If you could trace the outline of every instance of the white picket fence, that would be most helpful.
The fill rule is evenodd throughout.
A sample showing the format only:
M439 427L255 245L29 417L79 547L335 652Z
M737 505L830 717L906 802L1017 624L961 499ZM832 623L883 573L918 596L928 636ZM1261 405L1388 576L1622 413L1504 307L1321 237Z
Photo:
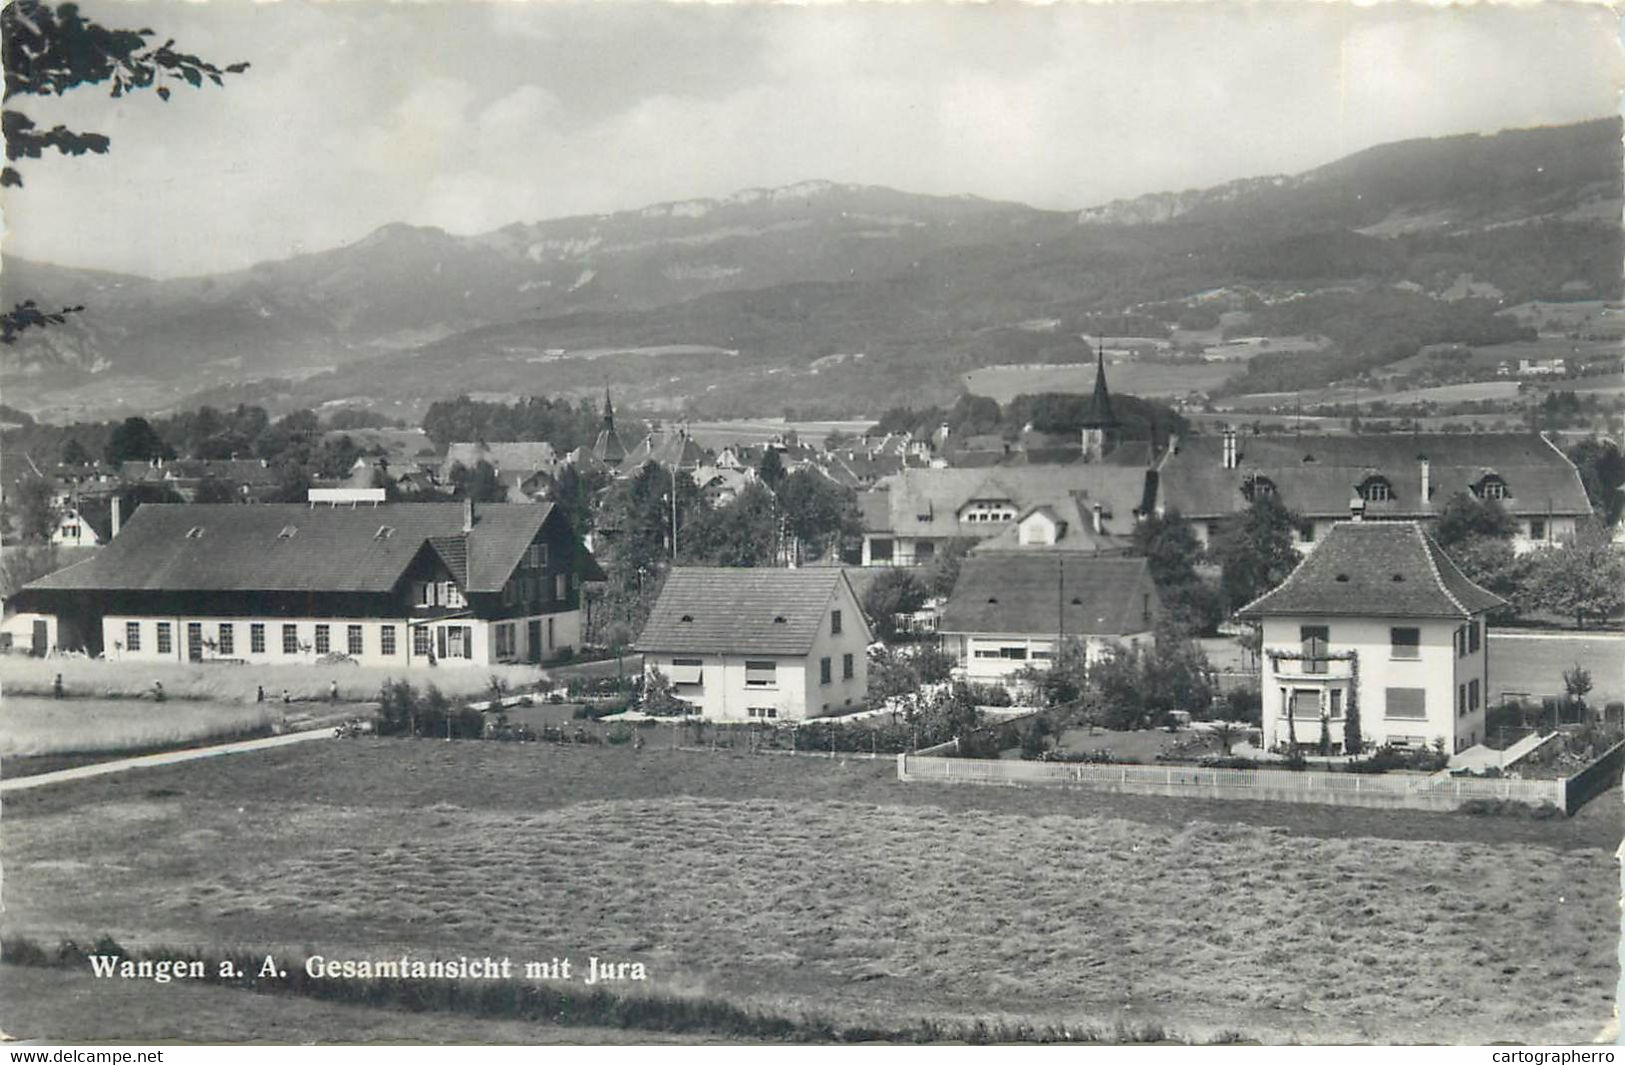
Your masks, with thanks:
M1565 781L1441 777L1407 774L1366 774L1279 770L1214 769L1180 766L1108 765L1011 760L960 759L899 754L897 766L899 780L1002 785L1075 786L1165 794L1202 794L1212 797L1369 805L1387 805L1442 809L1473 799L1515 800L1535 804L1547 802L1566 809Z

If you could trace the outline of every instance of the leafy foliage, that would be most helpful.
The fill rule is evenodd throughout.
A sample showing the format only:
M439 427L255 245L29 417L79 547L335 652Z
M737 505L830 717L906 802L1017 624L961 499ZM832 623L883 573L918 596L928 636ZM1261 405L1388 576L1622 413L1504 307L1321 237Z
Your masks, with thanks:
M891 640L897 636L896 615L915 612L922 608L927 598L927 588L913 572L906 568L887 568L873 581L863 595L862 605L872 631L882 640Z
M1210 554L1221 568L1220 586L1226 611L1234 611L1285 580L1301 559L1293 544L1292 533L1299 521L1274 495L1258 495L1246 510L1223 520L1218 535L1210 545Z
M1558 548L1538 553L1529 578L1535 603L1543 608L1575 619L1577 626L1583 628L1587 618L1603 620L1625 609L1625 561L1613 548L1607 531L1598 521L1584 523L1573 539Z

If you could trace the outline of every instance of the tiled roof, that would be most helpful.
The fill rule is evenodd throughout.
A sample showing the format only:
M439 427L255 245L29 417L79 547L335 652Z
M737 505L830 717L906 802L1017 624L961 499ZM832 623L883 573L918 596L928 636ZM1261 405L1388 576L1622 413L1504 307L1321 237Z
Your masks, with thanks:
M560 460L549 442L506 442L484 443L455 442L450 445L441 466L440 476L444 480L449 480L452 468L459 463L471 471L481 461L485 461L501 474L550 472L558 466ZM511 476L504 476L503 481L511 481Z
M1096 558L1049 550L1030 550L971 555L965 559L953 592L946 605L939 627L945 633L1055 634L1112 636L1143 632L1152 628L1161 605L1145 558Z
M1278 615L1463 618L1504 605L1504 601L1467 579L1417 522L1337 522L1283 583L1237 612L1247 619Z
M847 583L843 571L833 566L795 569L753 568L678 567L671 570L636 645L639 651L666 653L786 655L804 656L810 651L840 588ZM847 625L865 626L862 616L844 618Z
M461 552L465 588L472 592L498 592L536 534L554 511L551 505L488 504L479 508L473 532L462 532L463 508L460 503L404 503L367 507L313 507L302 504L149 504L141 506L114 539L93 558L44 577L27 587L32 590L106 590L388 592L427 542L432 544L455 573ZM600 579L597 564L583 551L584 579Z
M1287 508L1304 517L1346 517L1357 486L1369 476L1380 475L1392 485L1392 499L1367 503L1367 517L1434 518L1451 498L1494 472L1504 481L1510 494L1500 502L1510 514L1528 516L1589 514L1589 501L1576 469L1556 447L1535 433L1413 434L1237 436L1238 468L1224 470L1220 436L1198 436L1182 441L1177 452L1170 451L1160 466L1161 506L1195 520L1212 519L1243 510L1249 505L1241 486L1250 477L1268 477ZM1430 499L1421 500L1421 458L1429 461Z
M1135 523L1135 513L1147 504L1147 471L1139 468L1084 464L982 468L908 469L879 482L885 489L886 509L882 511L878 503L866 503L861 510L865 531L903 536L947 537L962 536L986 538L1004 531L1001 523L961 523L956 515L968 502L978 499L1008 499L1020 513L1036 505L1049 504L1065 517L1082 511L1092 514L1093 503L1100 502L1108 536L1129 536Z

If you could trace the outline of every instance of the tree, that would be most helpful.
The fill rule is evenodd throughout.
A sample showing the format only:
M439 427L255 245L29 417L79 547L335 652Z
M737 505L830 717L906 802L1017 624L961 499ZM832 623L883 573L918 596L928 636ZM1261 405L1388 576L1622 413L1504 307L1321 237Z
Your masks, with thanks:
M751 484L731 502L716 508L701 507L681 532L680 555L685 562L719 566L762 567L774 565L778 557L779 539L779 515L777 501L771 492L761 484Z
M873 632L883 640L891 640L897 636L896 615L917 611L923 606L927 597L926 588L912 572L905 568L887 568L870 585L863 595L862 605Z
M1571 540L1559 547L1542 552L1536 558L1530 578L1538 606L1558 614L1575 617L1577 627L1584 628L1586 617L1605 619L1625 608L1625 560L1613 549L1607 530L1594 520L1584 524Z
M1592 506L1605 523L1611 526L1618 523L1625 507L1625 457L1616 441L1592 437L1575 444L1568 452L1568 456L1577 468Z
M1061 643L1048 669L1041 669L1030 665L1017 672L1013 678L1033 690L1047 708L1076 703L1085 697L1087 690L1089 668L1085 645L1077 637L1067 637Z
M638 707L641 711L652 716L665 717L685 716L694 713L697 708L692 704L676 696L673 684L667 676L657 668L652 667L645 677L642 694Z
M931 560L924 569L923 577L930 598L946 598L951 595L958 578L964 559L981 540L973 537L956 537L939 544Z
M19 538L27 542L48 541L55 530L60 516L59 508L53 503L55 488L50 480L42 477L29 477L18 483L13 493L15 526Z
M112 139L103 133L73 130L61 124L45 130L12 105L19 96L61 96L74 88L111 82L110 95L115 98L151 87L160 99L167 102L176 83L201 88L205 78L219 87L225 75L246 71L248 63L235 63L222 68L197 56L176 50L173 39L154 47L149 40L156 31L115 29L81 18L76 3L53 6L34 0L11 0L0 13L0 37L5 74L4 109L1 115L8 164L40 157L48 150L71 156L108 153ZM79 306L44 312L34 300L24 300L0 316L0 343L12 344L23 330L64 322L66 315L84 309ZM16 166L6 165L0 172L0 187L20 187L24 182Z
M1350 690L1345 711L1344 730L1344 753L1350 755L1358 755L1362 752L1364 744L1363 738L1358 694L1357 690Z
M763 455L758 465L757 472L758 479L771 490L776 490L786 475L782 459L777 450L769 446Z
M1232 612L1285 580L1301 560L1291 538L1298 521L1274 495L1258 495L1245 512L1225 519L1209 553L1221 568L1220 586L1226 612Z
M108 463L115 465L125 461L149 461L153 459L173 459L175 455L174 449L168 445L144 417L128 417L112 432L104 457Z
M1153 579L1161 590L1196 580L1195 562L1201 556L1201 546L1189 523L1175 510L1148 516L1134 527L1132 538L1133 549L1147 559Z
M76 436L68 440L63 448L61 461L64 465L77 466L84 466L91 465L94 461L92 456Z
M810 469L800 469L780 479L776 492L787 530L799 546L805 546L811 558L822 558L840 550L846 542L861 539L861 525L855 493Z
M39 542L8 547L0 561L0 597L8 598L25 585L60 568L61 564L57 547L47 542Z
M501 481L494 468L488 461L482 459L471 469L456 461L449 472L449 478L459 498L470 500L476 503L503 502L507 497L507 488Z
M1479 499L1465 492L1456 492L1447 502L1433 531L1435 541L1445 549L1476 539L1510 540L1515 531L1515 524L1502 506L1494 499Z
M1585 704L1585 697L1593 688L1593 679L1589 670L1577 661L1562 674L1565 690L1571 702L1577 705L1580 712L1579 716L1583 719Z

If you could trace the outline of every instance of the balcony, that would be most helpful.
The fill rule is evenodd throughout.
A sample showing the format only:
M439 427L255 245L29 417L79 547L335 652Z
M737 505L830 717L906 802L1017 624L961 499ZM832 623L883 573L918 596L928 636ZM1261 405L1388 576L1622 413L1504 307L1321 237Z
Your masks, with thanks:
M1338 652L1328 651L1314 657L1306 657L1300 649L1265 648L1264 656L1272 662L1274 678L1279 681L1304 681L1323 682L1329 680L1346 680L1353 675L1353 661L1346 657L1339 657Z

